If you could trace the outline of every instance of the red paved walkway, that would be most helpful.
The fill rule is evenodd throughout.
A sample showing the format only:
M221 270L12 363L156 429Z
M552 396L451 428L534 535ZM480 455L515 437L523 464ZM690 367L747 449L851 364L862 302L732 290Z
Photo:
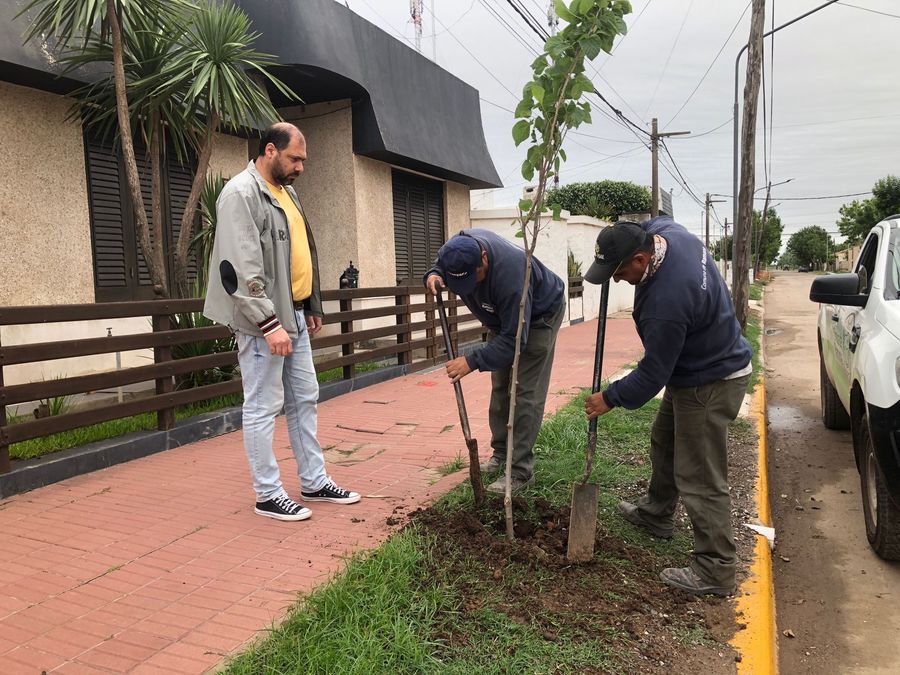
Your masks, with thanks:
M319 406L319 434L334 480L365 495L359 505L314 504L312 520L287 524L254 515L253 498L239 431L66 481L0 502L0 673L201 673L279 620L299 592L307 591L340 570L345 555L381 544L392 532L385 519L436 499L468 476L464 470L442 478L435 469L465 453L452 391L441 370L403 377L330 400ZM596 321L561 330L547 406L548 415L590 382ZM604 377L639 356L640 345L629 318L609 320ZM487 374L474 374L463 380L472 427L484 457L490 452L486 413L491 381ZM276 445L287 490L295 496L299 488L283 418L276 427Z

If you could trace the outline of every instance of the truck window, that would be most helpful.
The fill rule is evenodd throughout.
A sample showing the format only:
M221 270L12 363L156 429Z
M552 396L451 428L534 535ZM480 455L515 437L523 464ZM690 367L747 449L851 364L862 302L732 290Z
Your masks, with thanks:
M887 252L886 268L885 299L890 300L895 300L900 299L900 228L895 227L892 230Z
M872 233L866 241L861 252L856 271L865 282L865 288L860 288L860 292L866 295L870 293L874 279L878 245L878 234ZM862 272L863 268L866 271Z

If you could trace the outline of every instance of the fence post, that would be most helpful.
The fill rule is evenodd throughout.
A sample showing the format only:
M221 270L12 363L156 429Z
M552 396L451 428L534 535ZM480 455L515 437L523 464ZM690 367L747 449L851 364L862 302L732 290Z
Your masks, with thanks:
M343 379L352 379L355 375L355 364L351 363L342 367L342 375ZM339 300L339 306L340 312L352 311L352 298ZM342 321L340 325L341 334L345 335L353 332L353 321ZM353 342L342 344L341 350L343 356L352 355L355 350L355 346Z
M457 296L451 295L448 291L448 299L452 298L452 302L448 302L448 324L450 335L449 337L454 348L454 353L459 354L459 343L458 339L459 327L459 323L451 320L456 318L458 315L458 309L456 304ZM449 360L449 353L447 357Z
M410 287L401 287L401 292L395 296L395 305L399 307L406 304L407 308L403 310L395 315L396 321L398 326L411 323L411 313L408 307L410 302ZM407 348L402 351L398 351L397 356L398 365L409 365L412 361L412 353L411 348L408 344L411 340L411 333L408 324L405 332L398 332L396 337L398 345L407 343Z
M424 294L427 306L425 313L426 325L426 336L428 339L428 344L426 354L427 358L433 365L437 363L438 350L437 347L438 344L437 333L435 326L435 308L436 304L434 296L426 290Z
M0 475L1 474L9 473L11 469L9 450L9 445L7 441L6 430L8 419L7 421L6 407L5 403L6 399L4 394L0 393ZM0 392L4 389L3 365L3 360L0 356ZM0 343L1 348L3 343Z
M173 406L161 409L157 413L157 429L162 430L169 430L175 425L175 411ZM171 330L172 326L171 318L168 314L162 315L153 314L153 328L154 332L166 331ZM174 391L174 384L171 376L156 378L156 394L165 394ZM154 363L159 364L172 360L171 351L171 346L154 347Z

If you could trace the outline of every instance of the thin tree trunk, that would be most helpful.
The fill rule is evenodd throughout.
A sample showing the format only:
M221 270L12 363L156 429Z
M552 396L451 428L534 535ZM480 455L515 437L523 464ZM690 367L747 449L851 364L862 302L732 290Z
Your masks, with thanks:
M507 537L511 540L515 539L512 508L511 475L514 444L514 426L519 365L521 354L521 342L524 325L525 310L532 271L532 260L539 227L539 216L536 216L535 227L531 246L525 239L526 248L526 266L524 278L524 285L519 307L518 324L516 332L514 358L511 371L509 400L510 400L507 428L506 467L506 478L504 494L504 502Z
M154 114L151 123L151 137L149 147L149 154L151 170L151 216L150 229L152 233L151 240L153 244L151 253L154 265L165 269L164 243L164 220L162 210L162 194L163 130L158 115Z
M125 166L126 175L139 242L157 295L168 297L168 291L165 268L157 264L157 258L153 252L146 212L144 207L139 175L136 163L125 81L123 39L115 0L107 0L107 15L111 32L113 47L113 67L116 99L117 117ZM154 245L162 247L162 241L158 238Z
M749 43L746 82L744 90L744 115L742 124L741 177L738 199L738 221L736 231L739 235L736 241L734 254L735 278L733 297L736 314L742 328L746 325L749 295L749 266L753 197L755 181L755 135L763 42L762 38L765 13L765 0L753 0L751 27Z
M213 135L218 124L218 116L215 112L211 112L207 122L205 134L191 188L182 216L174 262L175 286L180 297L189 297L191 291L188 276L190 248L199 200L204 186L211 157ZM201 293L206 290L201 288Z

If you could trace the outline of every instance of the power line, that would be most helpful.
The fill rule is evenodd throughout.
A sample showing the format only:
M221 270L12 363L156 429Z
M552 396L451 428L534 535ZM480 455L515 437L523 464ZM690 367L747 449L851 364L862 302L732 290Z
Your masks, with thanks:
M521 7L512 0L507 0L508 5L512 7L515 11L525 22L525 23L545 41L550 37L549 33L542 28L534 17L523 7Z
M537 55L537 51L515 30L499 12L495 7L491 6L487 0L481 0L480 4L485 8L495 21L499 23L504 30L508 33L527 51L533 55Z
M871 194L873 193L870 191L833 195L817 196L795 197L771 197L771 199L777 199L781 201L800 201L823 200L863 196ZM713 196L718 196L728 198L734 198L730 195L717 193L712 193ZM755 200L765 199L765 197L754 197Z
M838 0L837 4L839 4L848 7L881 15L900 19L900 15L893 14L864 7L863 7Z
M719 50L699 81L689 95L666 125L669 126L678 116L692 99L708 75L722 53L727 46L746 13L752 4L751 0L747 5Z
M592 138L609 142L628 144L632 144L631 145L639 143L639 141L631 140L614 139L595 135L584 132L574 130L570 130L568 133L580 136Z
M628 34L631 34L642 16L653 0L647 0L647 1L635 19L629 27L628 25ZM626 35L616 43L610 53L610 57L612 56L622 43L627 35ZM606 59L600 66L599 70L602 70L611 59Z
M505 84L470 51L440 19L435 16L435 19L445 30L463 49L470 57L474 60L504 89L512 96L514 100L518 100L518 98Z
M646 110L645 115L648 114L654 102L660 86L668 67L669 63L681 36L682 32L695 0L691 0L675 38L666 60L663 68L661 72L652 96Z
M680 140L688 140L697 138L714 133L726 125L731 123L733 119L730 117L722 123L715 127L707 131L700 133L696 134L692 134L688 136L684 136L680 137L679 136Z
M479 97L481 101L488 104L505 111L515 115L515 111L511 109L496 103L487 99L483 97Z

